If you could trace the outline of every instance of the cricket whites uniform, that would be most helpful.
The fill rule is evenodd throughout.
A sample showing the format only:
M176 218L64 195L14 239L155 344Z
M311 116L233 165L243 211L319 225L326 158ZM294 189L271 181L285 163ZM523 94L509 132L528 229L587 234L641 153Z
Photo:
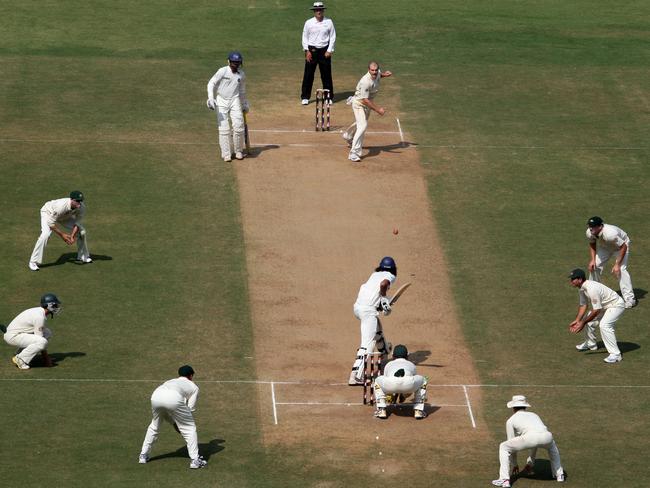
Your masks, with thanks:
M625 310L625 304L623 300L616 292L604 285L596 281L590 280L585 280L579 289L579 302L581 307L591 304L592 310L602 309L602 312L592 321L586 324L586 346L596 346L596 341L595 328L599 324L602 339L609 354L621 355L615 335L615 324Z
M14 318L7 328L4 339L8 344L23 349L17 356L21 359L28 365L36 355L42 351L47 349L48 343L48 339L52 336L52 332L45 325L47 318L45 309L41 307L34 307L24 311Z
M361 337L361 341L352 370L351 380L353 376L360 380L363 374L363 364L366 354L374 351L375 345L380 352L384 351L386 347L386 343L378 316L380 311L376 310L380 303L380 284L385 280L389 280L389 287L395 282L396 276L387 271L377 271L372 273L367 282L361 285L358 296L353 308L354 315L360 320Z
M414 363L402 358L397 358L387 363L384 369L383 375L376 378L374 386L376 402L377 408L386 408L386 394L407 394L414 393L414 410L424 411L424 403L426 400L426 390L427 382L425 377L416 374L416 367Z
M510 476L511 467L517 466L517 452L523 450L530 449L530 455L526 464L534 465L537 447L547 449L551 464L551 473L557 478L564 479L564 471L561 465L560 454L552 435L537 414L523 410L519 410L506 421L507 440L501 443L499 448L500 470L499 478L507 480Z
M373 100L378 92L381 78L381 71L378 70L376 78L373 80L369 71L362 77L358 83L351 103L353 112L355 119L355 123L346 130L348 139L352 139L350 152L350 156L361 157L363 142L371 110L360 102L364 99Z
M248 109L245 85L245 73L240 69L234 74L229 65L219 69L207 83L208 100L214 100L216 91L217 117L220 145L222 158L231 159L232 151L230 139L231 135L231 121L232 123L232 135L235 153L243 152L244 136L244 122L243 111Z
M630 240L627 234L623 230L616 226L608 224L603 224L603 228L597 237L593 235L590 228L587 227L586 236L590 243L596 243L596 266L594 271L590 272L589 279L595 281L600 282L605 263L614 255L618 253L623 245L627 244L627 251L620 265L620 273L619 286L626 306L630 307L635 301L635 297L630 275L627 269L628 258L630 251Z
M158 438L161 420L176 424L187 445L189 456L193 461L199 458L197 432L192 413L195 409L198 398L199 390L198 386L188 378L182 376L165 382L156 389L151 396L151 403L153 419L147 430L141 451L142 454L149 455L153 444Z
M81 261L87 260L90 256L87 244L85 229L82 224L86 209L85 205L82 201L78 209L72 209L70 197L47 201L40 210L41 222L41 233L36 243L32 254L30 258L30 263L42 264L45 248L52 232L51 226L58 224L71 232L76 225L79 229L77 236L77 248L78 252L77 259Z

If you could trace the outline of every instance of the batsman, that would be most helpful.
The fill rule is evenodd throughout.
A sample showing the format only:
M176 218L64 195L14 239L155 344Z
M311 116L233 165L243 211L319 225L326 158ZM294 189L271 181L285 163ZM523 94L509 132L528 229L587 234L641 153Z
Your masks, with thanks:
M379 265L364 284L360 288L353 310L355 317L360 320L361 342L350 375L348 385L353 386L364 384L364 363L366 355L376 350L386 356L391 353L392 346L385 339L379 316L380 312L386 316L391 313L391 300L386 294L397 278L397 268L394 259L387 255L380 261Z

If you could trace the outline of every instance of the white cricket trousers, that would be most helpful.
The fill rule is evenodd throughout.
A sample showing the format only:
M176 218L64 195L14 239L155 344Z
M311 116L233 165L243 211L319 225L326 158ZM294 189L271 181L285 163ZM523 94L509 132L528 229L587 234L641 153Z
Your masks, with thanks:
M4 335L5 342L9 344L24 349L17 356L27 364L29 364L37 354L44 350L46 350L49 342L48 340L52 335L51 329L43 328L43 336L34 335L33 333L20 333L13 335L6 333Z
M234 148L234 152L242 152L244 140L244 120L241 102L238 95L230 99L226 99L218 95L216 98L217 104L217 119L219 135L219 141L222 158L230 158L232 154L231 139L231 134L233 140ZM232 133L231 130L231 122L232 124Z
M397 377L388 377L383 375L376 378L374 388L375 392L376 404L378 408L386 408L386 394L409 394L414 393L414 410L424 410L424 403L426 400L426 391L427 383L426 378L420 375Z
M561 465L560 455L559 451L553 439L552 433L547 431L538 433L528 433L508 440L501 443L499 449L500 470L499 475L499 479L510 479L511 467L517 464L516 457L516 453L527 449L531 449L531 454L529 460L533 465L537 448L542 448L547 449L550 460L552 472L556 477L565 474Z
M348 129L348 136L353 138L349 155L354 156L361 157L363 141L368 124L368 120L370 116L370 109L353 101L352 108L355 119L355 124Z
M615 332L615 324L626 309L620 307L606 309L591 322L587 323L585 328L586 334L586 341L589 346L597 344L595 330L597 325L599 326L602 339L605 346L609 354L621 354L617 344Z
M628 243L628 248L626 253L620 266L620 272L619 285L621 293L626 305L630 305L634 303L635 297L630 275L627 269L628 259L630 251L630 247ZM597 247L594 271L590 272L589 279L600 283L604 267L607 262L614 254L618 254L618 251L611 251L605 248Z
M366 354L374 352L375 346L379 352L385 352L386 348L386 344L381 323L378 317L379 313L374 307L360 307L355 304L353 311L356 318L360 320L361 342L352 369L357 379L363 379L363 365Z
M161 420L176 424L187 445L189 456L192 460L199 458L197 432L192 413L181 395L176 391L160 385L153 393L151 398L152 414L153 418L147 430L141 451L142 454L149 454L153 445L158 438Z
M41 211L41 234L37 240L29 261L37 264L42 265L45 249L52 231L49 225L50 216L45 212ZM58 223L70 232L71 232L76 224L79 228L79 232L77 235L77 257L80 261L90 257L87 244L84 227L73 220L64 222Z

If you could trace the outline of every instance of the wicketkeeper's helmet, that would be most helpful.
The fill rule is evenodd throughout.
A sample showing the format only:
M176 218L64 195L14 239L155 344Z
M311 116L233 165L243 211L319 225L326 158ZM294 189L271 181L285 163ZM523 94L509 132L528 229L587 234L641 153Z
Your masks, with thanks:
M393 358L400 358L407 359L408 357L408 350L406 346L399 344L401 345L396 345L393 350Z
M228 61L242 64L243 62L243 58L240 52L236 51L234 51L229 53L228 57Z
M380 261L379 265L376 269L376 271L388 271L393 275L397 276L397 270L395 261L392 257L386 256Z
M52 314L58 314L62 309L60 301L56 295L52 293L45 293L41 298L41 307L45 309Z

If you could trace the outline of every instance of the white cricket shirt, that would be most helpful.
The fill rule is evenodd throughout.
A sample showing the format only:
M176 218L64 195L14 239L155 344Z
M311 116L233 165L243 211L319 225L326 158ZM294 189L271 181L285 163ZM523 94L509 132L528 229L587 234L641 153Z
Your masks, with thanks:
M586 235L590 243L597 243L597 246L601 246L613 252L619 250L624 243L629 245L630 240L627 234L623 230L616 226L608 224L603 224L603 227L598 237L593 235L590 228L587 228Z
M64 222L72 220L76 222L82 222L86 209L83 201L78 209L72 209L70 198L62 198L49 201L44 204L40 211L47 215L47 222L49 226L55 225L58 222Z
M620 308L624 308L625 304L622 298L613 290L599 282L589 280L585 280L579 290L580 306L588 305L590 303L593 309L604 309L620 307Z
M322 48L327 47L327 52L334 52L336 38L336 34L333 22L330 18L324 17L320 23L314 16L305 22L302 37L302 46L304 51L308 50L308 46L313 46L317 48Z
M361 102L361 100L366 99L373 100L379 90L381 75L381 71L379 70L376 78L374 81L368 71L359 81L356 87L353 102L361 106L365 106Z
M509 439L526 434L533 433L543 433L548 432L548 429L537 414L523 410L520 410L513 415L507 420L506 425L507 438Z
M24 311L14 318L7 328L6 334L9 336L14 336L22 333L33 334L39 336L43 336L43 331L47 319L45 311L42 307L34 307Z
M405 359L401 358L397 358L387 363L385 366L383 375L386 376L391 377L395 376L395 372L399 371L400 369L404 369L404 376L416 376L416 368L415 364Z
M167 381L157 388L159 389L163 388L177 392L186 402L191 411L195 411L196 404L198 399L199 389L197 385L186 377L181 376Z
M216 90L216 95L228 100L239 97L243 103L246 99L245 82L245 73L240 69L234 74L229 66L224 66L217 71L208 82L207 89L209 99L214 99Z
M367 282L361 285L355 305L361 307L367 307L375 309L379 304L381 295L380 294L380 285L382 281L387 280L389 281L389 287L396 281L396 276L387 271L381 271L377 272L374 272L369 278Z

